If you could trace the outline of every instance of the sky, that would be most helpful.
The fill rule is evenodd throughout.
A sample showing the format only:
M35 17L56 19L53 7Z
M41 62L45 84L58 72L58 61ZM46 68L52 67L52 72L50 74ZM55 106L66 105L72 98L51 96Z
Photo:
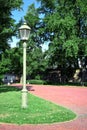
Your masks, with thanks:
M28 9L28 6L32 4L33 2L37 8L39 5L40 4L35 1L37 0L23 0L24 4L22 6L23 10L19 11L17 10L12 12L13 16L12 16L15 20L16 18L16 22L19 22L20 19L23 18L26 13Z
M23 19L28 9L28 6L32 4L33 3L35 3L35 6L38 7L38 5L36 1L37 0L23 0L24 4L22 6L23 9L19 11L18 10L12 11L12 19L13 17L16 21L17 24L22 17ZM12 42L10 42L10 46L13 48L14 46L15 48L17 43L20 39L15 38L17 37L12 37Z
M28 6L32 4L33 2L35 4L36 8L41 4L36 2L38 1L34 0L23 0L24 3L22 7L24 9L20 11L16 10L12 12L12 15L14 16L12 16L16 21L17 24L22 17L23 19L28 9ZM16 37L11 38L14 40L10 43L11 47L16 47L17 42L21 39L17 39ZM45 43L42 45L43 51L44 51L48 49L48 47L47 43Z

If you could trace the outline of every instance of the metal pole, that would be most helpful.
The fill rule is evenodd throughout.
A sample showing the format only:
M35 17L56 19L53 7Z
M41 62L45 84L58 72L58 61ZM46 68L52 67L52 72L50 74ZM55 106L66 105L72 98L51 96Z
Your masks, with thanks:
M23 83L22 96L22 108L27 108L27 91L28 93L26 86L26 42L24 42L23 45Z

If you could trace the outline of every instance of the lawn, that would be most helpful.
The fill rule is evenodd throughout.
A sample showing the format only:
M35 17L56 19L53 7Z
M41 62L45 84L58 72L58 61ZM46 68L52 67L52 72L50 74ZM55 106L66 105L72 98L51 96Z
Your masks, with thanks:
M26 109L22 109L21 106L21 91L15 88L7 86L1 86L0 89L0 122L12 123L19 124L40 124L49 123L47 124L58 122L62 122L71 120L75 118L76 116L76 114L72 112L72 111L65 108L57 105L50 102L37 97L31 94L28 94L28 108Z

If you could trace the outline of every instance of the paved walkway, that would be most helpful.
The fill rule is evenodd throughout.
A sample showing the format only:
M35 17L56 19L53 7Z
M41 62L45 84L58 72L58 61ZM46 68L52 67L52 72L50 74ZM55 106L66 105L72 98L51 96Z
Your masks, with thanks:
M87 88L81 87L67 87L59 86L61 87L55 86L47 86L31 85L31 87L28 87L30 91L30 93L31 93L45 99L53 102L62 106L64 106L72 110L77 113L77 118L72 121L61 123L56 123L49 125L50 124L38 125L24 125L18 126L20 125L6 124L2 123L0 126L0 130L87 130Z

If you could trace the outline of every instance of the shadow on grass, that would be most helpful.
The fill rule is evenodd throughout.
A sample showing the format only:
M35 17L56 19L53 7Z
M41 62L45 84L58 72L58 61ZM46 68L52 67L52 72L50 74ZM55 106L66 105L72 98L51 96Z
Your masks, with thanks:
M4 92L15 91L20 91L20 88L19 88L12 86L7 86L9 85L5 86L7 85L0 85L0 93Z
M28 85L26 85L26 89L29 91L35 91L32 86ZM22 85L15 86L17 85L11 87L13 87L19 88L20 91L21 89L22 91L23 87Z
M24 88L23 87L22 85L14 85L8 86L9 85L5 86L0 86L0 92L15 91L20 91ZM32 86L28 85L26 87L28 91L35 91Z

